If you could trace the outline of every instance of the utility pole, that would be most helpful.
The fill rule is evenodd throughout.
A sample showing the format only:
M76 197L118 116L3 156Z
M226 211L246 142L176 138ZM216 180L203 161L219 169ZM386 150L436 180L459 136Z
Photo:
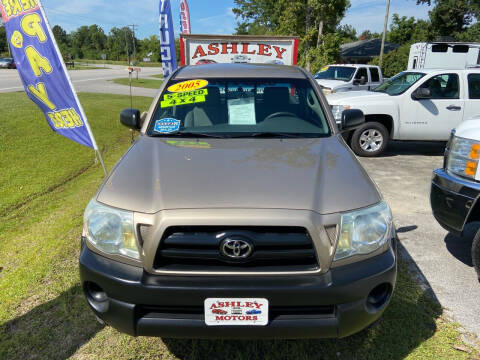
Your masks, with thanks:
M126 48L127 58L128 66L130 66L130 56L128 42L127 33L126 29L124 33L125 35Z
M390 4L390 0L387 0L386 11L385 15L384 28L382 39L380 55L379 64L380 68L382 68L383 60L384 49L386 37L387 28L388 24L389 12Z
M133 56L135 60L137 60L136 56L136 52L135 35L135 28L139 26L135 24L131 24L133 25L129 25L127 26L132 27L132 32L133 48Z

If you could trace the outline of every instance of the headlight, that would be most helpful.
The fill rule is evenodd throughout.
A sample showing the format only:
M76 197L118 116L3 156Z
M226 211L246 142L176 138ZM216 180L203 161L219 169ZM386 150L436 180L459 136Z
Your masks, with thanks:
M334 93L334 91L330 88L326 87L322 87L322 91L324 95L328 95Z
M446 163L447 170L457 175L469 178L474 179L477 172L478 164L480 156L480 143L473 140L463 138L454 136L449 143L449 151Z
M83 234L92 245L104 253L115 255L122 255L136 259L140 259L135 237L133 223L133 212L121 210L109 207L99 203L92 199L85 210L84 221Z
M334 261L346 258L355 255L369 254L384 245L392 237L392 215L389 207L385 201L370 207L342 214L340 234L334 258Z
M336 122L341 122L343 112L350 109L350 106L346 105L333 105L332 107L332 111Z

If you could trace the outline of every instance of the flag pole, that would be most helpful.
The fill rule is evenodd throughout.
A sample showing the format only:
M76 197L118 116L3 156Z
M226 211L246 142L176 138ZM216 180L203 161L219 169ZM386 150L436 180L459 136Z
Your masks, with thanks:
M44 10L43 5L40 0L37 0L40 10L44 18L46 23L46 27L52 40L52 42L61 61L60 62L62 67L64 71L68 82L72 90L75 99L79 108L79 110L84 120L84 124L90 137L95 152L97 153L105 175L105 177L108 175L102 156L92 132L85 113L82 105L79 100L76 92L67 69L60 51L56 40L54 35L51 29L48 19Z

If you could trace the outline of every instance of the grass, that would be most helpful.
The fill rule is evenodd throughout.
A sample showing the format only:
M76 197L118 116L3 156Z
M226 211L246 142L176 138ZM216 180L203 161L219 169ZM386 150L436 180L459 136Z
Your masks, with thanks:
M132 77L132 86L137 87L156 89L159 89L163 81L161 80L147 79L143 79L141 78L137 80L135 77ZM113 82L117 84L123 85L127 85L128 86L130 81L129 78L120 78L111 80Z
M162 79L164 78L163 74L158 74L157 75L153 75L149 76L152 77Z
M443 320L441 307L420 289L407 272L405 265L400 264L396 291L391 303L379 325L348 338L339 340L304 340L296 341L274 340L261 341L205 340L179 340L152 338L133 338L97 324L82 295L78 272L79 239L84 208L103 180L102 168L94 164L92 151L50 132L41 114L23 93L0 94L0 107L9 112L0 123L1 168L0 179L1 199L8 198L8 210L4 207L0 229L0 340L0 359L164 359L428 359L479 359L480 353L462 344L456 324ZM107 167L111 168L128 147L130 142L129 131L118 124L118 112L129 103L129 97L93 94L79 94L103 153ZM136 108L146 109L151 99L135 97Z

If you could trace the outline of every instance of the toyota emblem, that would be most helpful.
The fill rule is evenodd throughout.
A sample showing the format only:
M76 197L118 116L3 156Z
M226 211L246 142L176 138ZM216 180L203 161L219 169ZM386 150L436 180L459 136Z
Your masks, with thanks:
M226 238L226 239L222 241L221 246L221 253L225 256L231 258L238 259L242 259L246 258L250 256L253 250L253 246L247 241L243 240Z

